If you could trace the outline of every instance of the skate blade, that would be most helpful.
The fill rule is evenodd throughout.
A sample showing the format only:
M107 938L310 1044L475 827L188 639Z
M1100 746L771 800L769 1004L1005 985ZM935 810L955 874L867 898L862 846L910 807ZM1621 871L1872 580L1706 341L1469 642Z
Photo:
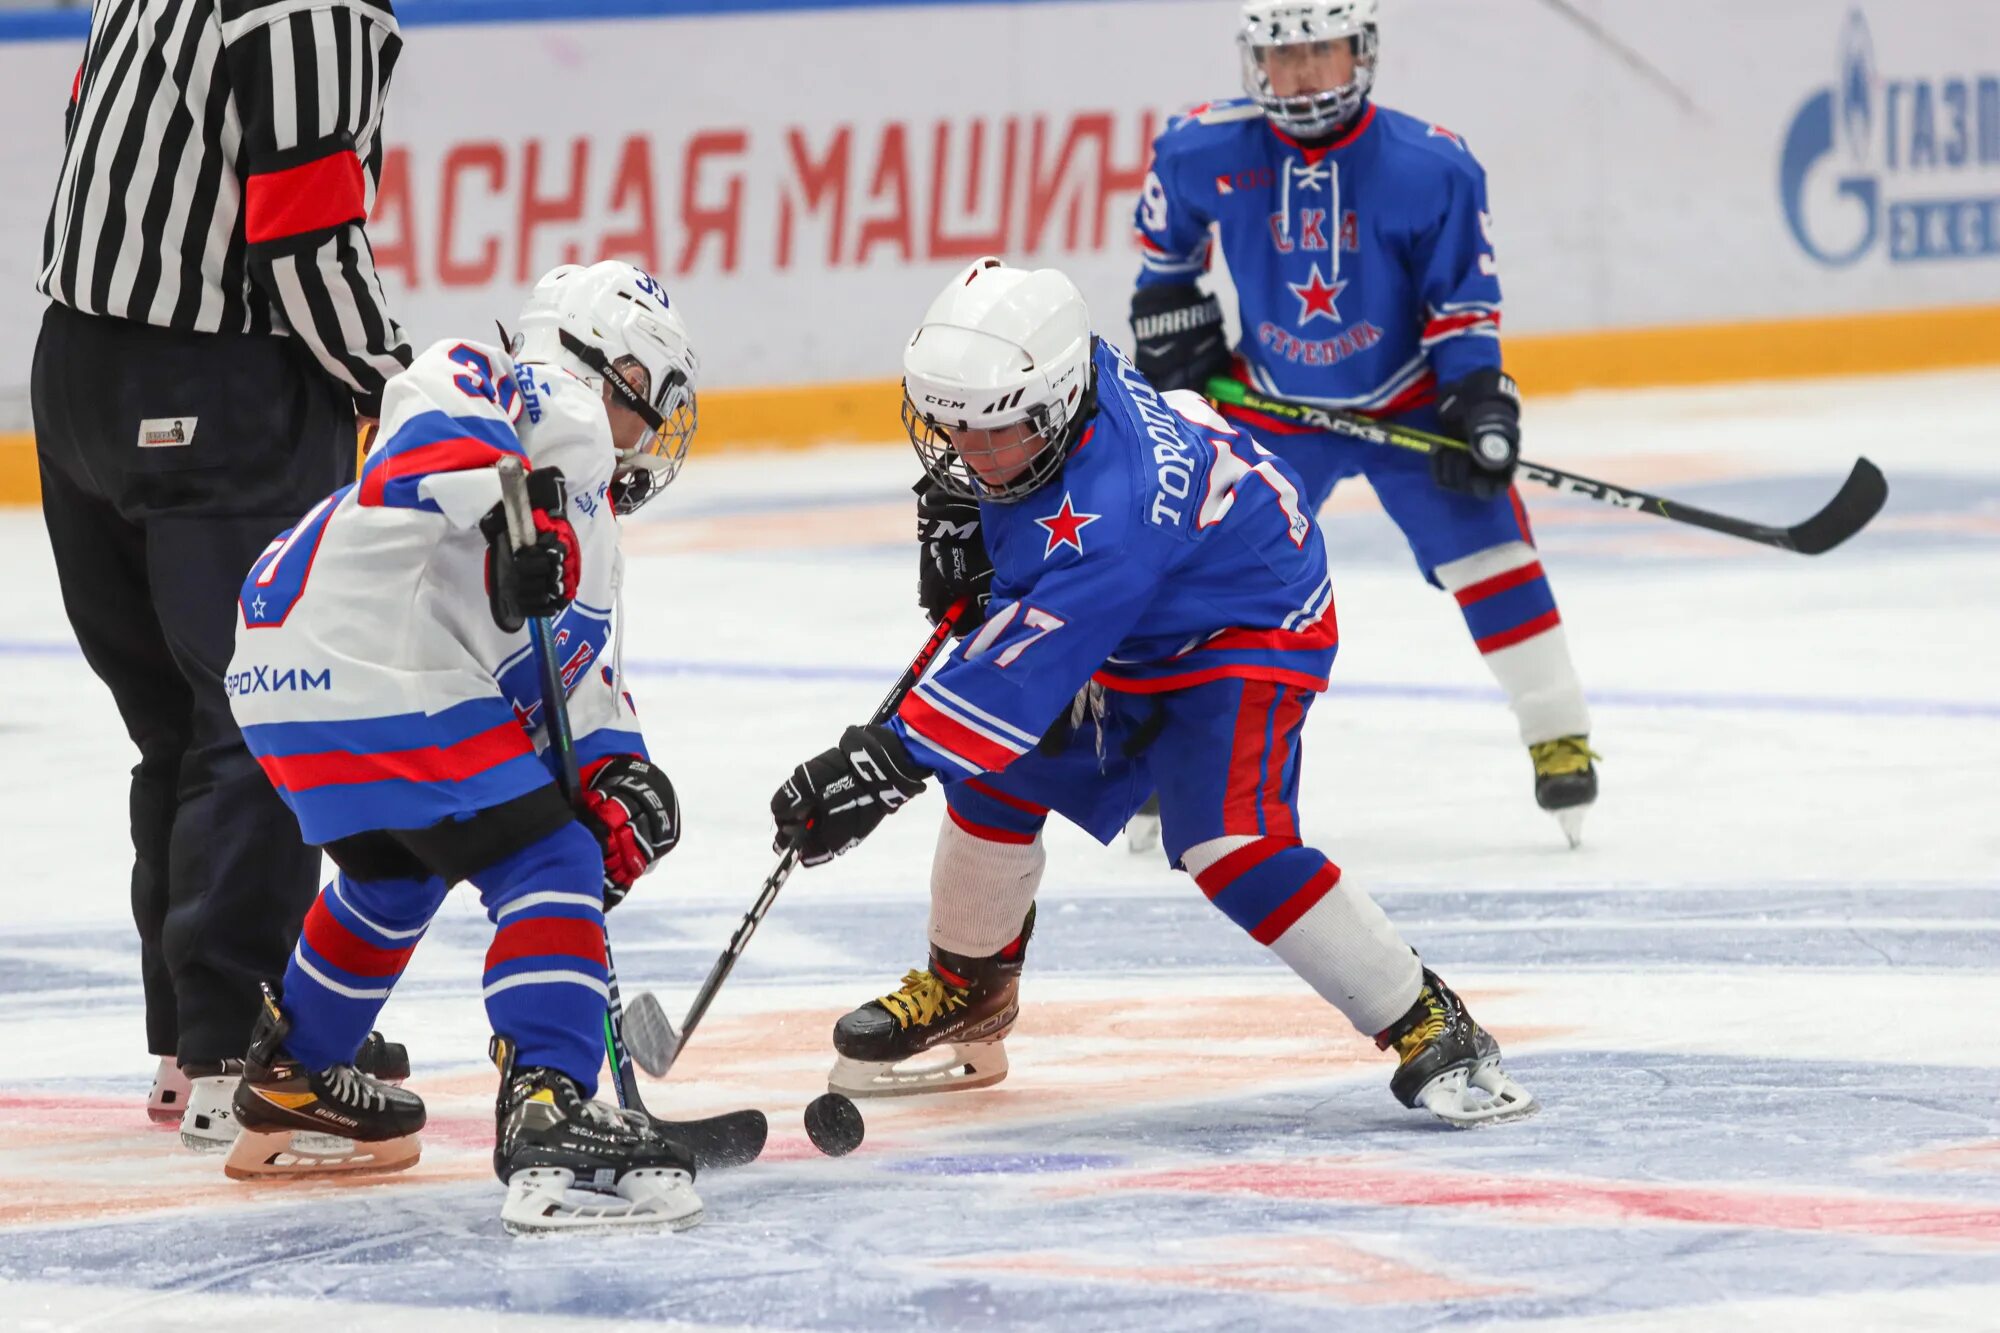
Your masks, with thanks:
M229 1178L239 1180L390 1173L407 1169L420 1160L421 1138L417 1135L376 1142L362 1142L337 1136L294 1131L256 1132L240 1132L223 1170Z
M184 1148L197 1154L212 1155L230 1151L240 1137L234 1122L227 1120L193 1129L188 1128L184 1119L179 1138Z
M1539 1104L1527 1090L1507 1075L1495 1058L1472 1069L1460 1068L1447 1071L1431 1081L1418 1095L1419 1104L1440 1120L1456 1128L1479 1128L1527 1118L1540 1111Z
M528 1236L587 1231L685 1230L701 1222L704 1208L687 1173L666 1168L631 1171L617 1182L615 1194L576 1188L573 1172L560 1168L534 1168L517 1172L508 1183L508 1194L501 1213L503 1227L512 1235Z
M1154 815L1141 813L1133 816L1125 827L1125 836L1128 853L1141 854L1152 851L1160 845L1161 827L1159 818Z
M994 1085L1006 1078L1010 1067L1003 1041L983 1043L946 1043L897 1064L860 1061L839 1055L828 1080L828 1090L854 1098L886 1097L973 1090Z
M1569 847L1573 850L1581 846L1584 819L1592 806L1580 805L1548 812L1555 818L1567 840Z

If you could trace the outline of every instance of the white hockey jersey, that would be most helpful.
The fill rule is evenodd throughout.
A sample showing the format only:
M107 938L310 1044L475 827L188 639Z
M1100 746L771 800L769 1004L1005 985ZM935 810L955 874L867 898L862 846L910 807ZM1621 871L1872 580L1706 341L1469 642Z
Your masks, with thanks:
M495 462L511 453L533 468L558 467L568 482L570 519L581 547L581 577L576 600L554 623L579 761L646 751L609 642L622 578L617 522L608 493L616 456L599 390L553 365L514 362L492 346L463 341L434 344L387 384L379 433L356 482L324 499L261 554L241 589L236 649L225 685L250 749L299 819L306 840L318 845L365 830L421 828L511 800L551 781L536 665L527 632L504 633L491 618L484 582L486 543L477 523L500 499Z

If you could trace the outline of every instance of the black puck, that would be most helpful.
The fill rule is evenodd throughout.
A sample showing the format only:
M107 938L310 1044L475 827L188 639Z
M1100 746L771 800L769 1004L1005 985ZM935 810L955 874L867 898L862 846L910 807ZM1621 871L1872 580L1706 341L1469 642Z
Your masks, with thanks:
M824 1154L834 1157L844 1156L856 1149L864 1138L865 1126L861 1113L852 1100L838 1092L828 1092L814 1099L805 1109L803 1117L807 1133L814 1146Z

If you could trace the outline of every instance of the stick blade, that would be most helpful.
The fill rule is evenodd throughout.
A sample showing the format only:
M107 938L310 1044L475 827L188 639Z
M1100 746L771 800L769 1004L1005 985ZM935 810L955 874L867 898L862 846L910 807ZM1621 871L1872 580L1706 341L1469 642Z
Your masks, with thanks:
M1858 460L1837 495L1820 511L1788 531L1792 548L1804 555L1820 555L1843 543L1863 529L1883 508L1889 493L1886 479L1878 467L1865 457Z
M679 1038L655 994L649 991L634 997L624 1012L624 1033L627 1050L638 1067L656 1079L666 1074L678 1052Z

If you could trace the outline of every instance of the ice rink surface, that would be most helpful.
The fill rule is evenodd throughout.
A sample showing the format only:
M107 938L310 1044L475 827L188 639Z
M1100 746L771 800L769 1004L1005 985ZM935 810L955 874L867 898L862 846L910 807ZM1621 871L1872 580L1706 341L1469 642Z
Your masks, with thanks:
M1621 1329L2000 1329L2000 373L1842 383L1590 397L1530 404L1528 456L1719 509L1789 523L1820 505L1860 452L1889 474L1889 509L1850 546L1811 560L1533 491L1525 494L1595 713L1604 794L1575 853L1531 801L1529 763L1448 598L1426 586L1362 483L1348 483L1325 512L1343 639L1332 686L1307 723L1306 833L1369 890L1500 1039L1545 1110L1532 1121L1453 1133L1392 1101L1386 1060L1162 862L1055 828L1008 1081L991 1091L865 1105L867 1143L838 1162L807 1145L798 1112L824 1084L831 1022L921 964L934 792L837 865L795 876L672 1081L648 1085L656 1109L681 1116L754 1103L773 1115L765 1160L700 1179L708 1220L681 1236L510 1241L500 1230L479 971L489 929L469 894L449 902L382 1021L410 1049L433 1119L417 1169L378 1185L241 1186L149 1125L122 781L133 757L113 709L70 642L37 516L0 513L12 617L0 636L0 797L6 854L0 889L0 1327L546 1327L553 1318L627 1327L1369 1330L1514 1326ZM629 529L628 661L653 747L679 784L689 832L676 855L612 919L625 991L657 989L677 1017L770 866L767 796L790 768L864 716L918 643L907 448L707 459L698 453L678 486Z

